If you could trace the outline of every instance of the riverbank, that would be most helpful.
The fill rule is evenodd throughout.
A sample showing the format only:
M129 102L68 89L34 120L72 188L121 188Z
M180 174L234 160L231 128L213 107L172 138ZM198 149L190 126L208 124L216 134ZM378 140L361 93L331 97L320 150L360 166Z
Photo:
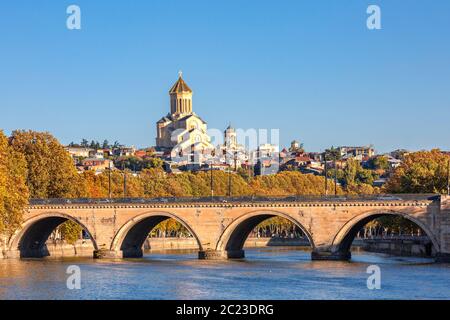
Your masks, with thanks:
M197 241L193 238L151 238L146 241L144 245L144 249L152 251L164 250L173 249L198 249ZM257 238L250 237L246 241L243 248L256 248L270 246L309 246L309 241L306 239L275 238Z
M433 257L436 253L430 240L426 237L419 237L415 238L411 237L405 237L403 238L396 238L382 239L378 238L372 239L366 239L362 240L358 239L354 240L353 245L358 247L367 252L384 253L392 255L400 256L423 257Z
M363 251L401 256L428 257L434 256L435 252L429 240L426 238L402 238L380 239L355 239L352 246ZM49 240L46 244L49 255L53 257L70 257L74 256L85 257L92 257L94 248L90 240L78 240L73 246L62 241L57 241ZM155 252L169 250L198 250L198 244L194 238L169 238L149 238L144 244L144 250L151 252ZM267 247L286 246L309 247L309 243L307 239L276 238L256 238L251 237L246 240L243 248L254 248ZM0 258L2 258L1 251Z
M46 244L49 255L53 257L68 257L72 256L87 257L91 257L94 250L94 248L90 240L78 240L74 245L68 244L62 241L55 241L49 240ZM169 250L197 250L198 246L197 241L193 238L175 238L170 237L166 238L150 238L145 241L144 246L144 251L155 252ZM244 248L255 248L271 246L309 246L308 240L304 239L274 238L248 238L244 245Z

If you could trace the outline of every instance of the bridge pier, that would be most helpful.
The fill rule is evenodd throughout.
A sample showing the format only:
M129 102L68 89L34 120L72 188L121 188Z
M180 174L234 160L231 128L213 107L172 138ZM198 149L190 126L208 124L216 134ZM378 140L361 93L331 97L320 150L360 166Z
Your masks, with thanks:
M437 253L435 258L435 262L440 263L450 263L450 253Z
M21 258L21 254L19 250L4 250L3 253L3 257L6 259L17 259Z
M93 258L96 259L119 259L123 258L123 255L121 251L108 250L104 249L99 249L101 250L95 250L93 253Z
M21 250L4 250L3 253L3 257L8 259L17 258L42 258L50 256L50 254L46 247L42 248L40 248Z
M144 249L140 248L132 247L134 248L129 248L123 249L120 251L122 259L123 258L142 258L144 254L143 255L143 250Z
M230 250L226 251L214 250L207 250L203 251L199 251L198 256L199 259L210 260L215 260L234 259L240 259L245 258L245 251L243 250Z
M311 254L311 259L315 261L347 261L351 259L351 252L349 251L344 252L342 251L333 251L329 249L325 250L318 249L314 249Z

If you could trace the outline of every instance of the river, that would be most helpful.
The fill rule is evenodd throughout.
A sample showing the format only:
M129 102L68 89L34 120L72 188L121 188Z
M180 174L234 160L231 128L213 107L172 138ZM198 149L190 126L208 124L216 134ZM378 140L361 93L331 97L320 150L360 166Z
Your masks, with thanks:
M198 260L195 251L168 252L147 254L144 258L112 261L83 258L55 258L28 260L0 259L0 299L450 299L450 264L433 264L431 259L399 257L363 252L354 252L351 262L311 261L309 252L299 248L270 248L246 249L246 259L234 261L216 261ZM381 290L371 290L367 289L367 267L374 264L379 266L381 271ZM81 273L81 289L69 290L66 285L67 269L71 265L79 266Z

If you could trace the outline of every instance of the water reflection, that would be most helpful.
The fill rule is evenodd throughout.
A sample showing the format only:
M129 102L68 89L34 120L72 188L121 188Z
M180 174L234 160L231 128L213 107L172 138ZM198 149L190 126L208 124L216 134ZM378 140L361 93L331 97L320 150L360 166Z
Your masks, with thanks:
M146 255L141 259L107 260L97 260L86 258L58 258L39 260L0 260L0 299L416 299L431 298L450 299L450 265L431 264L431 259L395 257L379 254L355 252L351 262L310 261L310 251L299 248L262 248L246 250L247 259L241 260L217 261L197 260L197 251L156 252ZM372 264L380 265L382 273L382 290L368 290L366 284L367 277L366 267ZM74 264L80 266L82 274L82 290L70 290L66 289L67 267Z

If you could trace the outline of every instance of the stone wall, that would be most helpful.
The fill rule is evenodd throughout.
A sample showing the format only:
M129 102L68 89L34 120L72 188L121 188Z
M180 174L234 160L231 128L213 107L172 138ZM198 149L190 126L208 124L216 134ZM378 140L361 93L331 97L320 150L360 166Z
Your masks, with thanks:
M272 246L310 246L309 241L306 239L302 239L280 238L248 238L244 244L244 248L248 248Z
M195 239L191 238L150 238L145 242L144 247L145 250L150 250L193 249L198 249L198 245ZM308 240L304 239L275 238L265 238L248 238L243 246L246 248L263 247L270 246L309 246Z
M94 248L90 240L79 240L73 245L66 243L63 241L56 241L50 240L46 242L46 247L51 257L70 257L74 256L85 257L93 257Z
M60 241L55 242L50 240L45 243L51 257L70 257L74 256L87 257L92 257L94 249L92 243L88 240L79 240L74 246ZM144 250L148 251L177 250L198 250L198 244L194 238L175 238L170 237L166 238L149 238L144 244ZM244 246L246 248L250 248L272 246L309 246L308 240L299 239L277 238L248 238Z
M385 253L400 256L408 256L427 257L434 256L436 253L430 242L419 239L415 240L387 239L356 239L353 243L353 247L369 252ZM46 247L51 257L71 257L75 256L84 257L92 257L94 249L91 240L80 240L74 245L67 244L62 241L54 241L50 240L46 242ZM150 238L145 242L144 247L145 251L180 250L198 250L198 245L195 239L191 238L170 238ZM244 244L244 248L253 248L277 246L298 246L309 247L308 241L304 239L274 238L267 238L248 238ZM3 248L0 252L0 259L3 259L4 244L0 243L0 248Z
M198 250L198 245L197 241L193 238L175 238L170 237L166 238L150 238L145 241L144 246L144 250L167 250L194 249Z
M371 252L384 253L399 256L431 257L435 256L436 252L433 247L431 242L418 239L416 240L385 239L379 239L373 240L368 239L359 241L359 245L364 251Z

